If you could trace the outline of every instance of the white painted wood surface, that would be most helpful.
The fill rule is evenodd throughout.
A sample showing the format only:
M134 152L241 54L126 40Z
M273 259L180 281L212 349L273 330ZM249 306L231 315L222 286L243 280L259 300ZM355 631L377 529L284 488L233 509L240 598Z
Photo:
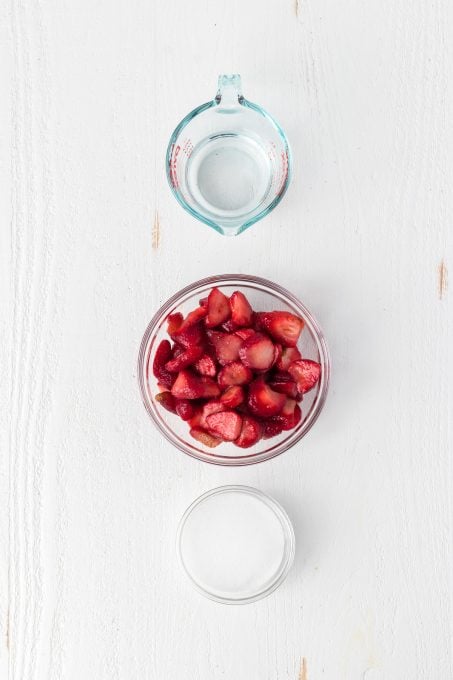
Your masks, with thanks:
M452 291L447 288L448 268L452 269L452 16L448 0L246 0L177 2L173 0L76 0L5 0L0 7L2 90L1 158L2 430L0 541L3 567L0 580L1 677L17 680L440 680L452 679ZM181 455L158 437L140 402L134 365L143 329L158 306L180 287L202 276L228 272L254 273L277 281L299 295L318 317L330 343L334 367L331 394L320 420L301 445L277 459L248 469L229 470L204 465ZM164 172L164 152L172 128L188 110L213 96L219 72L241 72L245 96L265 106L281 121L292 143L295 163L294 180L284 201L272 215L236 239L224 239L183 212L170 195ZM180 514L198 494L217 485L238 482L256 486L281 500L294 522L297 540L296 563L285 584L266 601L231 609L202 599L181 577L175 560L174 537Z

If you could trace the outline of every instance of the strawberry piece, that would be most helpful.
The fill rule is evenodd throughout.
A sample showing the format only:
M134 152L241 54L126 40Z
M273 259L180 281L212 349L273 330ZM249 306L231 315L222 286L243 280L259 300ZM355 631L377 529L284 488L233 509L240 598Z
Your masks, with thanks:
M276 372L272 377L269 382L270 387L275 391L286 395L294 399L296 398L298 393L296 383L292 379L290 375L286 372Z
M216 286L209 292L207 311L206 324L209 328L213 328L223 323L229 319L231 313L228 299Z
M207 314L207 309L204 307L198 307L189 313L182 324L179 330L183 330L188 327L202 320Z
M297 405L295 400L291 398L287 398L284 405L282 410L280 416L276 416L278 417L282 416L283 417L292 416Z
M159 377L158 373L160 369L164 367L166 362L168 361L171 355L172 349L170 343L167 339L163 339L159 344L157 348L154 356L153 365L153 373L157 379Z
M256 333L255 329L249 328L244 328L236 331L236 335L237 335L243 340L245 340Z
M263 432L262 437L264 439L268 439L278 435L283 431L283 426L280 422L276 422L272 420L262 421Z
M319 363L308 359L302 359L291 363L288 369L289 374L291 375L296 382L298 391L303 394L303 393L307 392L313 388L319 380L321 372L321 367Z
M213 414L224 411L226 410L226 406L218 399L212 399L204 404L201 410L199 421L199 426L203 429L207 429L207 417Z
M253 311L247 299L243 293L239 291L235 291L231 296L229 300L231 311L231 321L238 327L242 327L251 326Z
M237 406L236 409L239 412L243 414L250 415L251 415L247 402L248 401L244 401L244 402Z
M235 323L230 319L229 320L222 324L221 326L222 330L228 333L230 333L236 331L237 327Z
M176 333L171 334L173 340L185 348L203 344L204 339L204 332L200 323L194 323L187 326L183 323Z
M176 357L166 363L165 366L166 369L171 372L178 372L183 369L193 364L202 356L203 352L203 348L195 345L196 346L189 347L184 351L183 351Z
M227 387L233 385L242 385L251 382L253 378L253 374L250 368L246 367L239 361L234 361L222 368L217 377L218 384L222 387Z
M282 355L282 353L283 349L281 344L277 342L274 346L274 357L272 366L274 366L279 362Z
M194 406L194 411L192 416L189 421L188 421L191 428L199 428L203 429L201 424L202 418L202 407L198 405L196 405L196 402L193 402Z
M266 371L272 366L275 356L275 347L269 337L261 333L255 333L243 342L239 349L239 356L244 365L258 371Z
M280 413L285 403L286 399L285 395L274 391L265 383L263 378L259 377L249 386L248 405L252 414L263 417L269 417Z
M270 312L255 313L255 322L258 329L267 331L272 338L286 346L291 347L296 347L299 337L304 326L304 321L299 317L288 312L280 311L274 311Z
M208 337L214 346L217 359L221 365L225 365L239 359L239 352L240 348L243 343L242 339L238 337L235 333L228 333L230 334L214 331L208 331Z
M170 391L163 391L155 396L155 400L163 407L170 412L176 413L176 402L174 397Z
M220 444L222 440L219 438L214 436L207 432L202 429L196 428L191 428L190 431L190 435L195 439L204 445L210 448L213 448Z
M209 432L219 437L225 441L234 441L239 437L242 427L242 417L234 411L227 411L220 412L210 415L206 419Z
M228 387L225 392L221 395L220 400L225 407L230 408L234 408L243 402L245 398L245 394L243 388L239 385L233 385Z
M281 424L283 430L287 431L293 429L300 421L302 417L302 413L300 408L294 399L288 398L280 414L273 417L269 419L273 422Z
M179 399L192 399L218 397L220 393L220 389L211 377L197 375L186 369L179 372L171 390L173 396Z
M200 374L212 377L215 377L217 373L217 369L215 360L208 353L204 353L201 357L195 364L195 368Z
M167 318L167 331L170 336L177 332L181 325L183 321L183 315L179 312L171 314Z
M208 306L208 297L203 298L199 299L199 306L207 308Z
M255 419L250 416L244 416L243 419L241 432L238 438L234 442L236 446L243 448L247 448L252 446L260 440L262 435L263 429L260 423Z
M281 356L276 363L277 368L282 371L287 371L290 364L294 361L300 360L302 357L297 347L284 347Z
M162 384L158 382L157 385L157 387L159 391L160 392L158 393L167 391L169 388ZM173 378L176 376L172 376Z
M192 402L186 399L178 399L176 402L176 412L183 421L188 421L192 419L195 413L195 408Z
M178 357L185 351L183 347L177 343L174 343L172 348L171 355L171 359L175 359Z
M163 339L157 347L154 357L153 364L153 373L160 385L161 385L168 389L172 387L174 381L174 377L165 367L166 362L171 358L171 346L169 340Z

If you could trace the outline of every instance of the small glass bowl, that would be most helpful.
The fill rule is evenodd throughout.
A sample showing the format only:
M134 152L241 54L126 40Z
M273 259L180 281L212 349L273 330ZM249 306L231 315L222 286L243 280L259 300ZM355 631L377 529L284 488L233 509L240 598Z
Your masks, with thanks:
M268 596L285 580L293 562L295 551L295 536L291 522L285 510L276 500L254 488L240 485L229 485L210 490L195 500L185 512L180 522L177 535L177 551L181 567L196 590L210 599L225 604L247 604Z
M291 293L273 282L253 276L231 274L211 277L193 283L171 297L159 310L148 325L141 343L138 360L138 377L140 389L145 408L158 429L168 441L181 451L204 462L228 466L241 466L265 461L279 455L293 446L307 433L319 416L327 396L330 372L330 360L326 342L318 323L304 305ZM305 325L298 343L298 347L303 357L317 361L321 364L321 377L317 385L305 395L300 405L303 415L300 423L292 430L283 432L272 438L260 441L249 449L241 449L230 443L223 443L215 448L208 448L190 436L188 423L166 410L155 401L155 396L159 391L152 369L154 353L161 340L168 337L166 330L166 320L169 314L180 312L184 315L198 306L199 300L207 295L215 285L229 297L236 289L244 293L255 311L287 311L303 318Z

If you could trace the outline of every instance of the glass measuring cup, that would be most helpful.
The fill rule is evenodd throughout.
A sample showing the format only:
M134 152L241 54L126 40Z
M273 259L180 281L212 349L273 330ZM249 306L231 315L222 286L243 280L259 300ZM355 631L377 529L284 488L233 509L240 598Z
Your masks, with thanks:
M237 235L265 216L280 202L289 184L291 173L291 157L288 142L282 128L265 110L244 98L241 91L241 77L237 74L219 76L217 93L215 98L190 112L175 129L168 145L166 163L168 180L173 193L181 205L191 214L224 235Z

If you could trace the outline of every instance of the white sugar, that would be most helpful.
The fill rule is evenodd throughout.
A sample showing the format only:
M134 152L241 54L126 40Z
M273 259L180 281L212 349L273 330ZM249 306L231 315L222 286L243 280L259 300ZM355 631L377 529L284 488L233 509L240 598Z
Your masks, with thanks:
M272 509L259 497L236 490L230 490L223 493L212 495L195 507L187 519L181 537L181 552L186 569L195 581L206 590L221 597L246 597L262 590L272 582L281 567L285 552L285 536L281 522Z

